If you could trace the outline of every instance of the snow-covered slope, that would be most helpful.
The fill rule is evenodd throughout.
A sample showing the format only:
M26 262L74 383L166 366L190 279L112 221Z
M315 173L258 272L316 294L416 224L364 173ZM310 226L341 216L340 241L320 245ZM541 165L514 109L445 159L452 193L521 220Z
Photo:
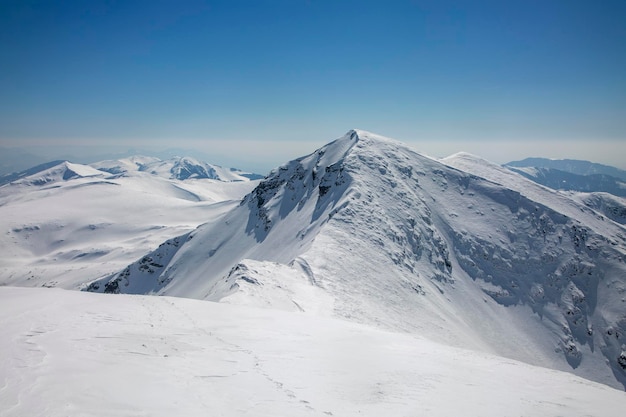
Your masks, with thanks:
M619 417L626 407L626 393L565 373L539 368L497 356L434 343L419 336L386 332L344 321L321 318L312 314L292 313L165 297L111 296L58 290L0 287L0 417L25 416L245 416L394 416L425 415L435 417L479 416L490 417L588 416Z
M464 154L442 161L433 160L396 141L362 131L353 131L317 151L276 169L235 208L194 231L167 242L118 273L92 283L88 290L178 296L245 304L268 305L294 311L314 311L380 327L419 334L439 342L494 353L538 365L569 371L620 388L626 381L626 348L621 341L626 332L626 234L624 227L567 196L538 185L506 169Z
M106 172L87 165L60 162L29 171L0 188L0 285L55 286L74 288L97 277L113 273L147 252L157 247L162 241L184 233L236 206L241 198L253 189L257 182L246 181L228 182L205 179L189 179L185 181L164 178L134 169L126 174ZM147 163L149 158L139 157L127 160L132 167L136 163Z

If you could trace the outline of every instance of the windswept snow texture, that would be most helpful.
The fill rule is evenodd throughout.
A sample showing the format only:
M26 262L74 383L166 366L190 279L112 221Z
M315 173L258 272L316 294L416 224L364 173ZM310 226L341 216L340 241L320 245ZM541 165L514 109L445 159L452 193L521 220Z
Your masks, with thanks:
M323 315L339 317L392 330L418 334L449 345L470 348L572 373L622 389L626 381L626 231L623 226L577 200L539 185L507 169L464 153L441 161L423 156L399 142L366 132L354 130L317 151L274 170L237 207L172 243L167 243L116 274L93 282L90 291L170 295L303 311L314 310Z
M42 166L27 172L0 188L0 285L55 286L66 288L78 288L85 283L120 270L164 241L185 233L235 207L243 196L258 184L247 179L227 182L208 179L170 179L137 170L139 165L160 162L153 158L135 157L126 160L93 165L118 166L119 170L103 171L91 166L62 162Z
M581 416L621 417L626 406L626 393L571 375L488 354L437 344L418 336L387 332L360 325L304 313L290 313L167 297L111 296L58 290L0 287L0 416L205 416L397 416L422 415L435 417L480 416L486 417Z

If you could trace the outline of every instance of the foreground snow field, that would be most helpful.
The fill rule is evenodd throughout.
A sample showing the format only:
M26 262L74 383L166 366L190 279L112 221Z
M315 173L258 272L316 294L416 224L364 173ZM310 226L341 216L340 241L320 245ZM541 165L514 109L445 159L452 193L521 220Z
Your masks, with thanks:
M90 294L63 290L1 287L0 292L0 416L8 416L302 416L417 416L622 416L626 405L626 393L562 372L535 367L501 357L442 345L411 335L386 332L353 323L311 315L177 298Z

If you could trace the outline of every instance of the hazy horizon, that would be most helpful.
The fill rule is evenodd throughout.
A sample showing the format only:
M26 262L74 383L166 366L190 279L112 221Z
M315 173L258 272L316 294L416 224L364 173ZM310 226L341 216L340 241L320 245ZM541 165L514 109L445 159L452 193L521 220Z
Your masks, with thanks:
M136 146L110 145L52 145L8 146L3 149L15 151L11 156L11 163L20 163L14 159L19 151L39 158L37 163L25 161L20 170L29 168L37 164L64 158L72 162L89 163L111 158L121 158L133 155L155 156L163 159L178 156L190 156L206 162L231 168L236 168L265 175L271 170L292 160L310 153L336 138L327 138L327 141L239 141L235 144L216 142L210 143L205 146L195 146L191 143L186 146L160 146L152 147L147 144ZM626 169L626 162L621 156L626 154L626 144L594 143L602 152L607 145L613 148L612 159L597 160L593 158L592 150L586 143L558 142L554 141L548 144L537 141L529 141L517 145L511 143L505 153L490 141L481 142L475 141L468 147L466 142L460 141L437 142L403 141L420 153L436 158L443 158L459 152L468 152L494 163L502 164L534 157L553 159L571 159L584 160L611 166L621 169ZM233 148L246 149L246 146L254 152L239 152L231 153ZM543 154L532 153L533 149L542 149ZM4 160L0 160L0 172L2 167ZM264 152L258 149L265 148Z
M193 149L213 157L207 162L264 172L289 160L311 152L355 127L397 139L430 156L441 157L464 150L500 164L529 157L582 159L626 169L626 52L626 3L617 1L513 1L437 2L417 0L384 4L370 1L236 1L136 2L78 1L37 3L13 2L0 4L0 61L4 67L0 79L0 147L106 146L112 149Z
M42 163L58 159L67 159L73 162L89 163L111 158L120 158L132 155L144 155L165 158L177 156L190 156L212 164L241 169L266 175L271 170L289 161L310 153L336 138L317 141L240 141L225 143L217 141L201 146L196 146L192 143L180 146L159 146L153 147L147 144L135 146L111 145L52 145L8 146L3 149L23 152L38 157L36 164ZM403 141L419 152L435 158L443 158L458 152L469 152L489 161L499 164L535 157L554 159L570 159L585 160L615 167L621 169L626 169L626 162L622 157L626 152L626 143L594 143L599 157L594 159L593 148L587 144L564 141L553 141L548 144L536 141L507 145L508 149L504 151L496 144L488 141L480 142L472 142L470 147L465 141L433 142ZM36 163L24 162L19 170L30 168ZM18 163L14 152L10 157L13 163ZM232 149L244 149L240 153ZM542 154L536 153L537 148L541 150ZM608 147L613 151L606 154Z

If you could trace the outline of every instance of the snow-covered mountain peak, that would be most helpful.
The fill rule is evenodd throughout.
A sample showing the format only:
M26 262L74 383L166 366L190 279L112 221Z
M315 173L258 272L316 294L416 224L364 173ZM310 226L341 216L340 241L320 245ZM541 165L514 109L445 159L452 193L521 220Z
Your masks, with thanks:
M103 177L108 174L87 165L78 164L67 161L62 161L52 166L45 166L45 169L35 172L27 172L27 175L13 182L14 185L22 184L23 185L43 185L59 181L66 181L74 179L96 177Z
M344 135L342 139L350 139L359 143L358 149L363 149L372 148L373 151L382 150L385 146L389 146L397 148L407 148L406 144L395 139L364 130L360 129L352 129Z
M94 282L89 290L170 295L213 300L236 300L244 305L251 296L270 304L279 299L281 306L292 304L305 311L322 310L327 314L391 329L418 333L441 342L483 350L558 369L575 369L578 374L614 385L626 383L626 352L620 339L626 332L624 308L626 243L623 227L568 197L538 185L506 169L465 154L442 161L432 160L400 142L363 131L353 130L312 153L277 168L230 212L175 240L171 240L117 274ZM302 291L309 285L321 289L326 297L319 297L320 291ZM276 276L290 276L294 279L277 282Z
M171 177L182 180L193 178L197 178L220 179L220 177L217 173L214 167L200 162L190 157L179 157L171 159L172 165L170 169Z
M63 173L63 179L66 180L71 178L82 177L89 177L102 176L103 174L102 172L87 165L77 164L66 161L60 165L59 168Z
M242 203L249 205L258 218L258 222L254 229L268 232L271 227L294 211L301 212L305 206L309 208L308 218L315 224L324 223L332 216L343 211L350 205L358 204L361 199L352 197L371 193L371 182L381 182L393 188L403 179L410 178L414 173L410 160L414 159L432 162L429 158L422 156L400 142L372 133L361 130L353 129L344 135L308 155L290 162L272 171Z

